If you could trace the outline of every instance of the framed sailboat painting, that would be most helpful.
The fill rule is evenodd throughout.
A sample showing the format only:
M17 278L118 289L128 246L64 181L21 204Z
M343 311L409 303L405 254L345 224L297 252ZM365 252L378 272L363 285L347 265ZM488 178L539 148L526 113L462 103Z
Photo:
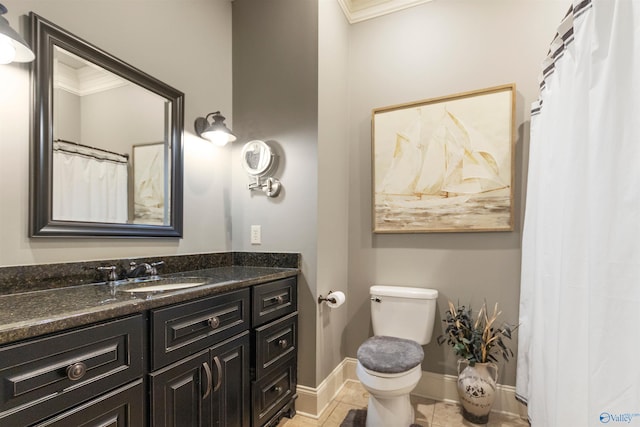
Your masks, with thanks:
M374 233L480 232L513 230L515 111L515 83L500 86L405 104L374 109L372 114L373 228Z

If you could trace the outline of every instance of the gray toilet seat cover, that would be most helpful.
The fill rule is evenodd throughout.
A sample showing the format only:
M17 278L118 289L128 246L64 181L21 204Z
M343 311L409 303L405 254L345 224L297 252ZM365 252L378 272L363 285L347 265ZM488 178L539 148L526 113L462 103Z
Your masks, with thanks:
M357 352L357 359L365 368L376 372L393 374L407 371L422 363L424 356L423 348L415 341L401 338L385 336L373 336L363 343L359 348Z

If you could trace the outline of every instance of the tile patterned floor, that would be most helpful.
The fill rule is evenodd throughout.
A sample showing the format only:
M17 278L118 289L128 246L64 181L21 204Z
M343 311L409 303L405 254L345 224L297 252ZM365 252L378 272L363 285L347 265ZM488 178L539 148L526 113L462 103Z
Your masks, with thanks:
M347 381L342 389L318 421L298 414L292 419L284 418L277 427L339 427L349 410L366 408L368 400L368 394L361 384L355 381ZM411 396L416 416L416 423L423 427L476 427L478 426L463 419L459 405L452 403L440 402L416 396ZM528 422L517 417L498 413L492 413L487 427L529 427Z

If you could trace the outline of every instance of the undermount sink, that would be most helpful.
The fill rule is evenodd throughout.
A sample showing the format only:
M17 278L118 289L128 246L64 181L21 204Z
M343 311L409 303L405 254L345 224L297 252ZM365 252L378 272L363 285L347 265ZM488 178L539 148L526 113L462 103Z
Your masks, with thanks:
M148 286L141 287L130 289L126 289L126 292L136 293L137 292L156 292L181 289L198 286L205 284L207 282L196 282L194 283L182 283L164 284Z
M136 282L137 287L131 288L125 288L121 291L132 293L138 293L161 292L189 288L204 285L208 283L206 279L195 277L178 277L174 278L160 278L141 281Z

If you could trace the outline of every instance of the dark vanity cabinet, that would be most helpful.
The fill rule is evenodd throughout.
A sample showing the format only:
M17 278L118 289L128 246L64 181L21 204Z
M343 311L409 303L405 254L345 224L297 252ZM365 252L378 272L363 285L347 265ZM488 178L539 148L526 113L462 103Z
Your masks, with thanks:
M144 364L143 335L145 328L142 314L2 347L0 351L0 426L103 426L143 426L146 401L142 378Z
M257 427L277 425L280 418L285 415L291 417L295 416L295 407L297 376L297 283L295 278L289 278L252 287L252 314L253 364L255 376L252 382L252 426Z
M150 374L151 418L153 427L200 426L240 427L276 425L283 415L295 415L297 344L297 278L288 278L236 291L155 310L150 312L152 359L152 370Z
M7 345L0 348L0 426L37 426L190 427L203 426L226 427L254 427L275 426L284 415L295 415L297 346L297 280L292 277L149 310L142 313Z
M250 310L250 288L154 310L150 314L151 325L152 371L149 375L150 379L152 426L157 427L197 426L244 427L250 426Z

